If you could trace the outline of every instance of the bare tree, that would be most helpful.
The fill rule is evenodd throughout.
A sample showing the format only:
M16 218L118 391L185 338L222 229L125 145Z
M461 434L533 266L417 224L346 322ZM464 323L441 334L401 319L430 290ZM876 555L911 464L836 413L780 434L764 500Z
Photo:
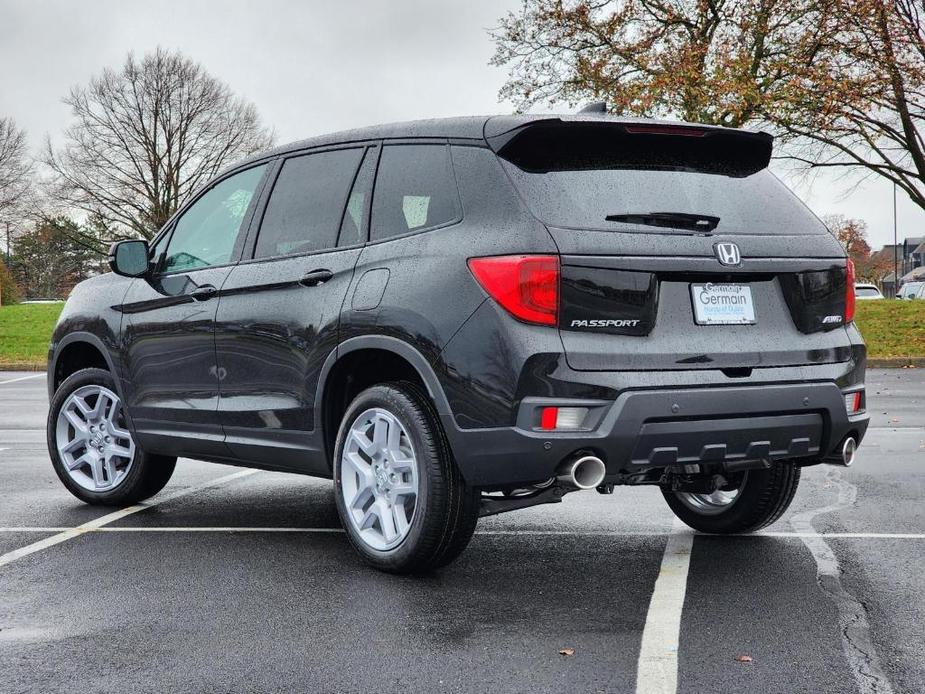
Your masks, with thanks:
M19 209L30 192L32 180L32 162L28 155L25 132L18 128L12 118L0 118L0 221L7 222L14 211Z
M159 48L139 60L131 53L120 70L106 69L86 86L74 87L63 101L71 107L75 121L66 131L63 145L56 149L48 140L44 158L52 174L49 190L51 197L64 205L81 210L109 228L111 238L135 236L150 239L185 199L222 169L241 158L271 146L274 134L263 126L254 105L235 95L227 85L207 73L203 67L181 54Z

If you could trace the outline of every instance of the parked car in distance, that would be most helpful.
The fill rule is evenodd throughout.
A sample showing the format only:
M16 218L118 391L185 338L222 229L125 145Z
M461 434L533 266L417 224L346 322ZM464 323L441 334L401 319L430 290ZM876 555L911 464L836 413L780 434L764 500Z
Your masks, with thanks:
M917 300L921 299L925 299L925 282L922 282L918 288L916 294L912 298Z
M898 299L914 299L922 287L925 286L925 282L917 281L910 281L902 285L899 293L897 296Z
M467 546L479 517L558 501L571 492L611 494L615 485L656 485L677 517L703 533L746 533L775 522L793 500L803 467L825 463L850 465L868 425L864 384L866 349L855 324L854 266L826 227L768 170L773 138L763 132L585 114L473 117L394 124L314 138L257 155L222 173L183 205L152 242L117 242L110 251L111 273L82 281L66 302L49 349L47 446L58 477L73 494L90 504L133 505L164 488L179 456L333 479L335 502L348 539L368 564L392 572L423 572L449 563Z
M883 299L884 297L880 290L876 285L864 283L857 283L854 285L856 298L860 300L864 300Z

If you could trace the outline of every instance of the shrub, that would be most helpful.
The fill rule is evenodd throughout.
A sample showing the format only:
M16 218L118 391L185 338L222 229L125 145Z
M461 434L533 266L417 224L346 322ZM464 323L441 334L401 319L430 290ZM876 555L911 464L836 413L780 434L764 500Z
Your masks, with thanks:
M20 300L20 291L12 275L4 263L0 260L0 304L7 305L18 303Z

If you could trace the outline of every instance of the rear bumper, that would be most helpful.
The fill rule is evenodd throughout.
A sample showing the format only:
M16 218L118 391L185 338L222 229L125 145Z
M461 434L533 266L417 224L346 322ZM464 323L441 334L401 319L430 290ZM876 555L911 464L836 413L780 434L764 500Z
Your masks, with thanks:
M604 460L609 475L636 472L651 468L707 462L729 462L767 458L772 460L817 459L834 453L848 434L862 440L870 417L864 412L849 416L845 410L844 391L832 381L792 384L725 387L637 390L624 392L612 401L527 398L522 401L515 427L460 429L450 415L442 419L460 469L469 484L482 487L498 487L536 482L552 477L560 463L578 450L591 450ZM562 433L539 431L533 425L535 408L546 405L589 407L590 412L585 431ZM859 385L846 390L862 389Z

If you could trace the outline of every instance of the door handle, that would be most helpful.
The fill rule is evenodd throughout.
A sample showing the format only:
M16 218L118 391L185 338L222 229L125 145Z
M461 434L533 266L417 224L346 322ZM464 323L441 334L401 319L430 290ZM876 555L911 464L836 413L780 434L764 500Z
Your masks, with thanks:
M324 283L333 278L334 274L333 272L327 269L317 269L307 273L300 279L299 284L308 287L313 287Z
M213 285L206 284L198 287L189 294L195 301L205 301L215 296L218 290Z

